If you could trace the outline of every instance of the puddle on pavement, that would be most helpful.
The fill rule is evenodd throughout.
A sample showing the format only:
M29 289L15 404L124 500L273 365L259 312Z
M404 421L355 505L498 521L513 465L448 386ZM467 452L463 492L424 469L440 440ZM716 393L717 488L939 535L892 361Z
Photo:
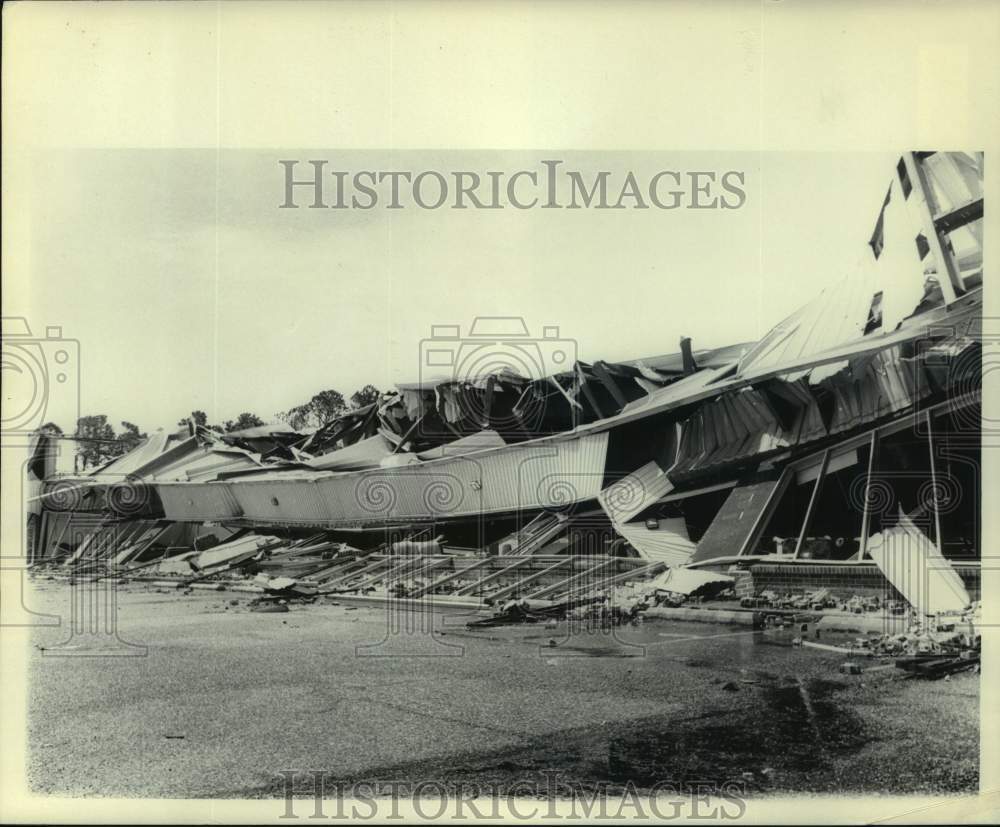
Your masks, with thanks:
M838 702L837 693L846 686L833 681L816 680L802 681L788 678L760 684L755 688L760 704L684 720L656 724L641 731L612 739L608 745L609 774L612 780L651 783L666 779L678 783L741 780L761 789L769 785L768 771L808 772L828 767L833 757L855 752L870 740L858 715Z

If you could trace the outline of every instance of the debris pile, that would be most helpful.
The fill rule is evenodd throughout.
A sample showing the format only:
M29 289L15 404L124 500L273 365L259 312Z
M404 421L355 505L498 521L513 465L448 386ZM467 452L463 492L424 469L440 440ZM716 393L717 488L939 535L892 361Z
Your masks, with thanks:
M83 474L53 475L53 435L37 434L27 467L29 562L34 571L86 578L172 579L185 589L237 584L260 595L259 606L286 606L325 595L463 606L493 612L498 622L584 615L608 623L631 622L648 607L704 605L708 598L751 612L895 617L900 623L962 613L976 596L981 537L977 498L959 494L979 490L984 197L982 153L920 151L901 155L856 268L756 341L697 351L681 336L679 352L623 362L579 361L554 327L533 339L522 321L477 319L464 338L457 329L434 344L454 364L491 364L489 372L422 377L304 433L286 425L266 425L225 434L192 424L176 433L156 433L132 452ZM806 587L746 589L743 576L768 567L781 573L775 583L804 582ZM464 357L501 343L505 353L533 354L516 365ZM851 582L875 575L886 598L852 590Z

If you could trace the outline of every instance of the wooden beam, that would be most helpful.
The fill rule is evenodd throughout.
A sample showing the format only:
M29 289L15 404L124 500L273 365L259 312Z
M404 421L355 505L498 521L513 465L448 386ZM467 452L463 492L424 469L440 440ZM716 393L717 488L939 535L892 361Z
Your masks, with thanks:
M810 527L816 503L819 497L825 477L831 452L828 448L824 453L820 469L813 488L795 548L793 558L797 559Z
M559 561L518 581L518 582L509 586L505 587L490 595L490 600L494 601L505 597L509 594L519 590L524 586L565 565L571 561L571 557L567 557Z

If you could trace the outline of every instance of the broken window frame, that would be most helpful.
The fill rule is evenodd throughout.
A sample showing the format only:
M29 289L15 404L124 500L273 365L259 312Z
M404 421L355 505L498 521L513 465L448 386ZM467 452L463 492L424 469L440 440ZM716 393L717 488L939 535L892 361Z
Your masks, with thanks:
M878 445L881 440L896 433L919 426L922 420L926 429L925 436L931 459L930 482L936 491L936 466L934 454L933 419L939 413L955 409L956 400L946 400L871 430L787 464L782 471L782 475L736 556L743 558L755 556L750 553L766 529L777 503L793 479L799 474L819 465L820 471L815 480L807 511L800 528L793 559L797 559L804 538L807 534L815 505L832 461L867 444L870 448L866 477L862 526L858 552L846 561L823 561L836 564L865 562L874 563L867 554L870 525L869 497L872 478L878 471ZM935 497L933 504L935 527L935 541L940 545L940 516L939 505ZM973 394L970 399L963 399L959 407L966 407L978 402L978 395Z

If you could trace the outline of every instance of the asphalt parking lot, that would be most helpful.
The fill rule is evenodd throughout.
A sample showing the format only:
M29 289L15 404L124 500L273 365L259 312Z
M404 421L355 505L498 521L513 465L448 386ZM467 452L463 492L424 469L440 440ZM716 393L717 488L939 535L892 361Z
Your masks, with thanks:
M851 677L837 673L842 654L789 647L788 639L739 627L654 620L614 631L539 624L467 630L468 612L398 614L378 605L341 602L294 606L285 614L251 613L248 594L206 591L185 595L133 583L117 589L116 634L69 635L70 610L89 612L107 629L110 612L90 606L64 581L38 581L32 607L64 618L60 627L35 629L30 659L28 780L36 793L148 797L282 797L289 772L341 782L430 780L448 785L487 781L505 786L554 776L569 789L619 789L628 782L646 790L659 781L738 780L751 795L815 792L937 793L974 791L978 786L979 679L970 673L932 682L908 679L887 663Z

